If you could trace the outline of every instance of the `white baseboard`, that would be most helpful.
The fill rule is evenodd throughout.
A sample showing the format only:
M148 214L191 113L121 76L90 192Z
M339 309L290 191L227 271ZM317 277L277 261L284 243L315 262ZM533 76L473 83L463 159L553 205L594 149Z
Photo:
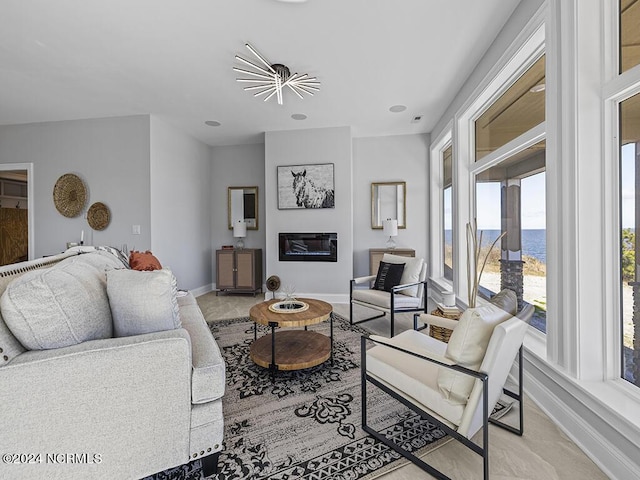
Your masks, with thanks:
M215 284L209 284L204 286L193 289L190 290L194 297L197 297L205 294L215 290Z
M606 417L604 412L597 412L587 404L585 400L578 397L577 388L568 380L535 357L525 356L525 371L524 388L526 393L553 422L611 479L628 480L640 480L640 446L619 431Z

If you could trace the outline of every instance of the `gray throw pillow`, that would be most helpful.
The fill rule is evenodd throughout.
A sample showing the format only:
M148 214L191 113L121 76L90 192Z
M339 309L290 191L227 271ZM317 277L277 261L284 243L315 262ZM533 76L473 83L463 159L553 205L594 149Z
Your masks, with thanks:
M517 298L515 292L509 289L504 289L495 295L490 299L490 303L498 307L512 315L515 315L517 312L517 305L518 307Z
M112 321L105 286L104 261L98 256L84 254L65 259L51 268L27 272L10 283L0 299L0 306L4 320L13 334L27 349L36 350L59 348L77 344L90 340L108 338L112 336Z
M404 263L389 263L381 261L379 267L374 285L374 289L391 292L392 288L400 284L405 265Z
M124 337L180 328L181 324L177 299L177 282L170 270L165 269L150 271L124 270L112 270L107 272L107 292L113 320L114 336L119 337Z

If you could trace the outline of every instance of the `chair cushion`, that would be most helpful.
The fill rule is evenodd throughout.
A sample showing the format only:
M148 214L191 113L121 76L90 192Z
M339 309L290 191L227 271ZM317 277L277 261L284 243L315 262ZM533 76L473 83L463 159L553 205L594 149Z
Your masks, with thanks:
M405 265L404 263L389 263L381 261L379 267L373 288L377 290L382 290L387 292L391 292L391 288L400 284Z
M446 348L445 357L453 361L458 365L477 370L481 364L488 344L495 326L512 317L509 313L492 304L487 304L482 306L467 309L462 315L452 333ZM475 378L449 370L441 370L438 377L438 384L441 392L446 398L463 404L466 403L473 386Z
M389 310L391 307L391 294L388 292L378 290L360 289L354 289L352 293L352 298L354 301L374 305L381 308ZM420 308L421 301L419 298L396 294L394 297L394 309L409 308L413 309Z
M434 412L436 416L448 421L450 426L455 428L459 423L465 406L456 403L452 403L443 397L439 390L437 380L439 371L445 370L435 364L408 354L396 351L387 347L379 345L367 350L367 372L378 378L414 403L418 403L423 410ZM423 352L427 357L429 352L441 357L444 353L446 344L414 330L408 330L385 341L396 346L418 353Z
M408 284L417 282L421 280L420 275L424 261L422 258L408 257L385 253L382 258L382 262L400 264L398 263L404 263L405 267L399 284ZM417 285L398 292L406 296L410 296L414 297L418 296L420 290Z
M107 293L113 319L114 333L115 337L124 337L180 328L181 324L177 299L177 282L170 270L166 269L151 271L140 271L126 269L107 271Z
M38 350L64 347L81 343L85 341L112 337L111 314L105 288L105 268L109 268L113 265L107 256L90 253L68 258L48 269L30 271L17 278L9 284L0 301L3 316L8 327L26 349Z

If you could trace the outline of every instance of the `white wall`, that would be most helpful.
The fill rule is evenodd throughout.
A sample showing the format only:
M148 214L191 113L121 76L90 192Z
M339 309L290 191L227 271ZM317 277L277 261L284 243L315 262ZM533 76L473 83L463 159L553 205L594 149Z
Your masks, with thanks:
M352 258L353 232L352 146L349 126L332 128L271 132L265 132L265 191L266 223L266 276L277 274L284 285L293 284L298 295L308 295L331 301L348 301L349 280L353 277ZM289 165L314 164L333 163L335 179L335 209L309 209L277 210L277 166ZM338 232L338 262L279 262L278 257L278 232Z
M178 281L178 288L193 290L196 295L210 291L212 282L210 260L212 253L211 230L211 188L210 184L211 172L211 147L179 131L153 115L150 120L150 199L151 249L163 265L171 269Z
M34 199L28 199L35 212L35 237L34 253L36 257L58 253L64 250L68 241L79 241L81 229L85 231L85 244L120 246L124 243L142 250L150 248L149 151L149 116L136 116L4 126L0 126L0 163L33 163ZM55 208L52 198L53 187L58 178L65 173L74 173L84 180L87 188L88 198L85 211L76 218L63 217ZM90 228L84 215L91 204L99 201L107 204L111 213L111 222L107 228L101 231L94 231ZM141 225L141 235L132 235L133 224Z
M216 268L215 250L220 249L222 245L234 245L236 241L233 236L233 231L228 229L228 186L258 186L258 230L247 230L247 236L244 240L245 248L263 248L263 271L264 273L265 233L266 218L265 211L265 163L264 144L252 144L254 145L218 146L212 148L211 193L211 214L212 224L211 243L213 252L210 261L214 283ZM266 278L263 274L263 284Z
M418 257L428 258L427 230L429 213L428 206L428 184L429 146L430 138L427 134L355 138L353 142L354 202L353 228L354 232L354 276L364 276L369 274L369 248L384 248L388 239L381 230L372 230L371 225L371 182L405 181L407 190L406 202L407 212L407 229L398 229L398 235L395 239L398 248L414 248Z

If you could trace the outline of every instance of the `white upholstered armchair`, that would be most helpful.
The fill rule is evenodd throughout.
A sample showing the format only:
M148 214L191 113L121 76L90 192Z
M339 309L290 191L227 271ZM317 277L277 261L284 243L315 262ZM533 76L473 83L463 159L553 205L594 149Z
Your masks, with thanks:
M384 264L404 265L400 279L392 286L388 285L387 291L378 287L377 283L384 284L384 278L380 282L382 270L376 275L355 278L350 281L350 321L352 325L369 321L390 314L390 336L393 337L395 333L395 312L411 312L422 311L426 312L427 304L425 297L427 270L426 262L421 258L407 257L385 253L380 264L380 269L384 268ZM383 312L374 316L354 321L353 306L358 305ZM364 285L368 288L357 288ZM369 286L374 282L373 289Z
M489 435L488 422L494 423L519 435L523 433L522 392L522 343L534 308L529 305L516 317L494 305L489 304L465 311L458 322L429 315L416 315L416 327L419 320L453 329L449 344L444 343L416 330L408 330L390 339L377 336L369 337L376 345L367 350L367 338L362 336L362 423L363 429L435 477L441 479L449 478L441 472L379 433L367 425L367 382L373 384L411 409L432 421L447 433L483 458L483 479L489 478L489 464L488 455ZM518 402L520 426L516 428L491 419L490 415L499 398L504 393ZM516 355L519 355L518 393L505 390L504 386ZM483 437L481 446L470 439L482 428Z

